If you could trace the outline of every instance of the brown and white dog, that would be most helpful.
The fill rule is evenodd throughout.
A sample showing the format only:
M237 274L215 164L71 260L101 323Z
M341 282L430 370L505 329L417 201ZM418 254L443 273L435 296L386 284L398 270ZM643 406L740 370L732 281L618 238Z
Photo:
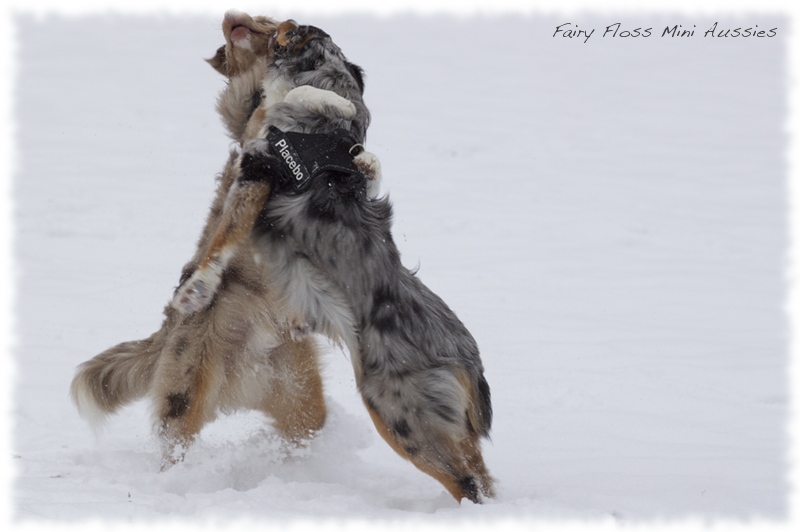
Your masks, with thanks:
M203 426L221 413L245 408L260 410L273 419L275 428L286 438L298 443L313 436L324 424L326 413L316 345L311 338L292 338L268 280L268 272L255 259L252 244L244 241L230 258L213 305L191 316L183 315L170 306L165 307L162 328L146 339L118 344L80 365L71 384L71 395L79 411L95 428L124 405L146 396L154 403L154 425L163 446L162 469L178 461ZM278 26L273 19L231 11L225 14L222 27L226 42L208 62L227 79L227 85L220 95L216 106L231 137L238 142L239 148L232 151L218 181L217 190L194 256L184 267L181 282L190 277L206 254L212 235L218 229L226 198L238 175L238 149L259 133L267 111L261 103L269 53L269 40Z

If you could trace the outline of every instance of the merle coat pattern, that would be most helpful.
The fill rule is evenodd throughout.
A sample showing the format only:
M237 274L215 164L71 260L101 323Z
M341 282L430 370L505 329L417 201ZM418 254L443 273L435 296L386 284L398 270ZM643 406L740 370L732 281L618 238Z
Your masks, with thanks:
M493 495L492 480L483 462L479 438L488 436L492 417L490 394L475 340L450 308L403 265L391 233L392 209L388 198L372 199L368 175L330 172L314 179L306 191L296 194L275 170L281 164L264 139L248 142L242 157L238 187L266 184L270 191L269 199L254 226L253 237L290 316L294 315L294 331L319 331L343 341L351 353L358 389L378 431L396 452L441 482L458 501L465 497L474 502ZM358 69L353 69L324 34L305 40L311 30L301 27L303 44L276 52L274 68L285 73L269 76L274 80L286 79L289 84L307 84L333 91L353 102L357 111L350 131L363 142L365 108L360 97L364 86ZM266 123L288 131L327 132L342 126L341 117L331 121L331 110L320 113L287 104L283 113L272 110ZM189 313L209 303L215 289L214 280L197 273L180 291L174 304ZM224 269L224 262L211 263L208 270Z

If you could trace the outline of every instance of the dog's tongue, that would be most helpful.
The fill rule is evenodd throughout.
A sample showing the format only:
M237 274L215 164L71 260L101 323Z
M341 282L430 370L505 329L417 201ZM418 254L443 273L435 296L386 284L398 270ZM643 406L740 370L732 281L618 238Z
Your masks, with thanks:
M239 25L234 28L231 33L231 39L234 43L238 41L242 40L248 37L250 33L249 29L243 25Z

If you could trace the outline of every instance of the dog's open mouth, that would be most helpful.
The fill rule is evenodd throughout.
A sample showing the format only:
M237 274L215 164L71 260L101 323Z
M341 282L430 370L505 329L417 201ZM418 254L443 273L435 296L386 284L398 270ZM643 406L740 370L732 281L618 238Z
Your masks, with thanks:
M234 43L241 40L246 39L250 34L252 30L241 24L239 24L232 27L230 35L231 39Z
M245 13L234 10L229 10L225 15L223 22L223 31L232 44L241 44L246 46L245 43L252 35L262 33L257 21Z

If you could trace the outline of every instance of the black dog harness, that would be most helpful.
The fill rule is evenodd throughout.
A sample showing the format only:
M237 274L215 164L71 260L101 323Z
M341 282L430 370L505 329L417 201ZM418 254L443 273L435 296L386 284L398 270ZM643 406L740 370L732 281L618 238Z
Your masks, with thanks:
M280 160L279 170L287 187L296 192L302 192L307 188L313 178L325 171L334 171L346 174L358 174L362 173L352 160L364 150L363 146L355 141L348 131L340 128L329 134L319 134L284 132L271 125L266 138L273 153Z

